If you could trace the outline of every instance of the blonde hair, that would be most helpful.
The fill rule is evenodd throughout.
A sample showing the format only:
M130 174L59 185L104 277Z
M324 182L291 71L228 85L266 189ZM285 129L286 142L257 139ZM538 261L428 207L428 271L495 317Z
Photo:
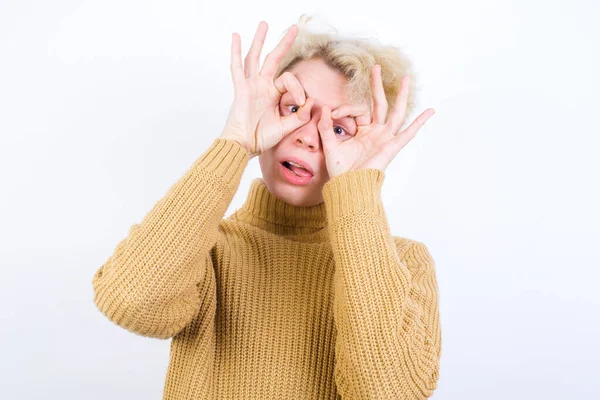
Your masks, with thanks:
M373 105L371 90L371 69L376 64L381 65L382 82L388 105L387 120L393 109L400 87L401 78L406 75L411 76L405 118L405 123L414 110L416 101L415 96L416 88L415 77L411 61L399 48L383 45L376 39L362 38L355 38L339 35L337 30L328 25L335 33L319 32L310 30L308 24L313 18L303 13L298 22L299 32L293 44L281 61L275 76L276 78L299 62L316 58L322 59L328 66L344 75L348 81L346 89L350 102L367 104L372 113Z

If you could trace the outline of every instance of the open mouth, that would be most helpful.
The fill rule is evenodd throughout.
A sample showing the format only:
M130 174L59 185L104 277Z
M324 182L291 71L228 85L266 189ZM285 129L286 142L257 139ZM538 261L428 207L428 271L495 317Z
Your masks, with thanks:
M293 173L298 176L303 177L311 177L314 175L309 171L303 167L299 164L289 161L285 161L281 164Z

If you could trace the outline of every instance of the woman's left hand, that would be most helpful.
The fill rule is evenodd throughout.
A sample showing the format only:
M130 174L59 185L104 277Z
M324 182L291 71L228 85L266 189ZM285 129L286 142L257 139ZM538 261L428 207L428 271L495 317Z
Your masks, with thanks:
M383 172L398 153L416 134L421 127L436 111L429 107L401 132L397 133L404 122L407 103L410 78L407 74L401 80L401 87L392 112L387 122L385 120L388 108L381 78L381 69L380 65L375 65L371 70L373 106L373 116L372 121L368 107L364 105L355 105L345 104L338 107L332 112L328 106L323 106L321 118L318 124L318 128L323 146L328 172L330 179L345 172L361 169L376 168ZM332 117L339 118L347 116L355 117L357 125L356 133L347 139L341 140L334 134Z

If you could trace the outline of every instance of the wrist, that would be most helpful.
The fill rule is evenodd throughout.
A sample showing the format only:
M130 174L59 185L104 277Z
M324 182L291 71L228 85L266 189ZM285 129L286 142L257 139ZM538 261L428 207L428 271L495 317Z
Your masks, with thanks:
M234 142L245 149L248 155L249 159L253 158L255 156L243 142L231 136L225 135L221 135L220 138L221 139L229 140Z

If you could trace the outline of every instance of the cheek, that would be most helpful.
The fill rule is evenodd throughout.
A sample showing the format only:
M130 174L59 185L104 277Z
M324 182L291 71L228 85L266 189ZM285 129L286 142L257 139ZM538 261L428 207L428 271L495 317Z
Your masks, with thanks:
M258 155L259 160L259 164L263 175L271 175L274 168L279 167L276 165L275 148L277 147L273 147L259 156Z
M259 160L259 164L264 177L266 175L265 172L269 172L267 170L269 163L270 154L267 154L270 152L266 152L258 156Z
M323 162L322 170L321 168L323 178L323 182L326 183L330 178L328 174L328 173L325 162L324 164Z

